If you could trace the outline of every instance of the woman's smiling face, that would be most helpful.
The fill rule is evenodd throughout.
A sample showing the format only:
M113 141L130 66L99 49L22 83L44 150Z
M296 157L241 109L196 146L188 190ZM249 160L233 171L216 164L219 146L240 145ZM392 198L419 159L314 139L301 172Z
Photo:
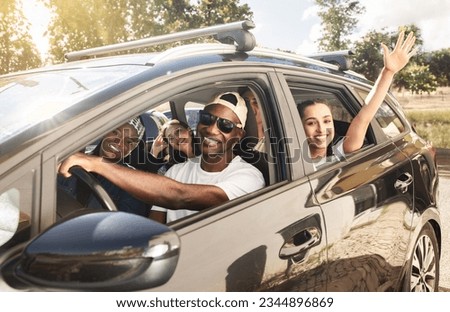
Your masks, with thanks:
M302 120L305 132L311 151L312 157L321 156L326 156L326 151L327 147L332 141L334 137L334 127L332 114L330 108L326 104L316 103L306 107L304 110L304 115Z

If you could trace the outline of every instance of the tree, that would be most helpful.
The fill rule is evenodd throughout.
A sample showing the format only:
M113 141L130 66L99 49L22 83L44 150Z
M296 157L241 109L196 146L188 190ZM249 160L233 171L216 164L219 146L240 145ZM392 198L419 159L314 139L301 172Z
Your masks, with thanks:
M356 27L358 22L357 16L363 13L365 9L358 1L350 0L315 0L315 2L320 8L318 14L322 21L322 36L318 41L318 46L320 50L325 51L343 50L348 49L351 41L348 38Z
M420 28L414 24L409 24L411 25L407 25L399 27L398 31L393 33L391 33L390 46L392 48L394 47L396 42L397 42L398 36L400 31L404 31L406 35L410 33L411 32L413 32L415 37L416 37L415 44L416 49L420 52L422 49L423 43L422 32ZM388 46L389 47L389 43L386 43Z
M127 0L88 0L78 1L56 0L48 0L47 5L54 15L49 27L50 47L50 54L52 54L55 61L63 61L65 53L76 50L80 50L104 45L126 41L128 37L128 28L126 24Z
M72 51L139 39L210 25L251 18L252 14L247 4L240 6L238 0L199 1L195 4L188 0L88 0L78 1L56 0L46 0L49 8L53 11L54 17L49 29L50 37L50 53L54 55L55 61L62 61L65 53ZM137 50L132 52L153 51L163 49L178 43Z
M409 65L404 69L397 74L398 77L406 89L410 90L414 94L421 94L425 92L429 94L434 91L436 91L437 85L436 77L431 73L427 65L419 65L414 63Z
M191 22L194 9L190 2L185 0L130 0L128 3L130 18L130 30L133 35L128 40L141 39L145 37L160 35L172 32L185 30L191 28Z
M399 31L391 32L387 32L384 28L380 31L371 31L354 44L354 48L355 56L353 62L354 70L364 75L369 80L375 81L379 74L384 64L383 60L383 56L381 52L381 43L385 43L388 47L393 48L397 41L400 30L403 30L407 34L412 31L416 37L416 46L419 50L423 43L420 29L414 25L407 25L399 28ZM400 89L405 87L405 81L401 79L405 76L395 75L393 85ZM418 60L421 56L414 56L413 60Z
M239 0L198 0L197 2L195 18L196 23L193 26L197 28L203 26L212 26L212 25L229 23L241 20L250 20L253 18L253 14L247 4L239 5Z
M0 74L33 68L40 66L41 64L39 53L29 34L30 24L25 18L22 12L22 8L18 1L14 0L2 0L0 3Z
M446 48L448 49L443 49L436 51L424 54L421 64L429 66L430 71L437 79L439 86L450 86L450 48Z
M355 43L353 51L356 53L353 60L353 69L357 72L363 74L368 80L375 81L378 76L380 71L383 66L383 56L380 52L380 44L383 42L387 44L390 40L389 34L385 31L380 32L374 31L370 31L360 40Z

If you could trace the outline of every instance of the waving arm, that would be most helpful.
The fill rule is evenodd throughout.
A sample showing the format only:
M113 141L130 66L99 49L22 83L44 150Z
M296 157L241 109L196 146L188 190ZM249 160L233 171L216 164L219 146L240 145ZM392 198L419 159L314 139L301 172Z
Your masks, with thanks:
M397 42L393 50L389 52L389 48L385 44L381 43L384 53L384 66L373 87L365 100L365 104L357 115L353 120L347 132L344 144L344 152L349 153L357 150L362 147L368 126L375 115L380 106L383 102L393 80L394 75L406 66L410 59L417 51L413 48L416 38L412 32L405 38L405 33L402 31L399 35Z

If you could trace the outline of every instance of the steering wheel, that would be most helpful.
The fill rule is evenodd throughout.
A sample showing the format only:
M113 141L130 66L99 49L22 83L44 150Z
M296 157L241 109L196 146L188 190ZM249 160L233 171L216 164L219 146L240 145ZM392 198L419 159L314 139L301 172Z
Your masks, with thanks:
M74 166L69 169L70 173L75 176L82 181L92 190L94 195L98 200L104 209L110 211L118 211L118 210L114 202L95 177L89 172L79 166Z

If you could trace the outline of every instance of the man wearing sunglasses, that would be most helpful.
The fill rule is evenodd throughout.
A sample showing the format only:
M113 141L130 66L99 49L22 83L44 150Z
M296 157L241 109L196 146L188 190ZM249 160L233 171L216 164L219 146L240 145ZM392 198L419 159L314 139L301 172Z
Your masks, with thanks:
M265 184L262 173L252 165L233 153L233 148L245 135L244 129L247 118L247 107L244 99L237 93L233 92L221 93L200 112L199 121L197 131L201 141L201 155L181 164L177 164L170 168L164 176L136 170L131 170L106 161L101 158L78 154L71 156L60 165L59 172L65 176L69 176L69 168L78 164L88 171L100 174L118 186L142 200L155 205L152 209L151 217L159 221L168 223L206 208L214 206L262 188Z

